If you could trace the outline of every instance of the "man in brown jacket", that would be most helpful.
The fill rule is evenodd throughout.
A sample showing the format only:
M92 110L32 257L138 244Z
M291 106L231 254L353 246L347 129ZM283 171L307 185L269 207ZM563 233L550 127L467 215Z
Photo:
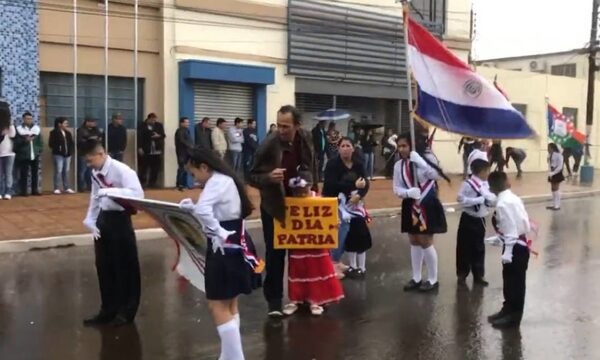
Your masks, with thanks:
M286 250L277 250L273 249L274 228L273 221L285 221L285 206L284 197L294 195L289 186L290 179L300 176L309 184L306 189L307 194L311 186L315 189L318 178L311 136L310 132L301 128L301 113L292 105L287 105L280 108L277 114L277 131L268 136L261 144L257 150L252 168L250 172L250 184L260 190L261 200L261 217L266 248L266 275L263 288L265 297L268 303L268 312L271 317L283 317L282 306L284 273Z

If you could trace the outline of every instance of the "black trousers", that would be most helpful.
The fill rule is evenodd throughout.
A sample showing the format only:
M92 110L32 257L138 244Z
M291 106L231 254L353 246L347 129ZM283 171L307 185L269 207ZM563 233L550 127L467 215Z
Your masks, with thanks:
M138 177L139 175L140 182L143 186L156 187L161 164L161 155L145 155L143 156L139 156L138 160L139 172Z
M261 207L261 218L263 229L264 239L266 247L266 276L263 285L263 290L265 298L269 304L269 308L280 308L282 303L283 293L285 262L287 252L284 250L277 250L273 248L274 238L274 218Z
M38 182L39 184L39 158L35 158L34 160L21 160L18 162L19 174L19 184L21 195L27 195L29 173L31 173L31 194L39 193Z
M515 244L513 250L513 254L512 263L506 264L503 265L503 292L504 296L503 313L522 315L524 307L526 288L526 272L530 255L529 250L527 247L521 245Z
M325 153L323 152L319 152L317 153L316 154L316 158L318 169L318 173L319 181L323 181L325 162Z
M456 272L458 277L467 277L471 271L475 278L482 278L485 274L485 246L484 242L485 234L485 219L471 216L463 212L460 219L457 235L456 258Z
M97 226L100 231L101 237L94 242L96 261L96 266L102 304L100 313L110 316L121 315L130 320L135 318L140 300L140 272L135 234L133 228L130 215L122 211L101 211L97 221Z

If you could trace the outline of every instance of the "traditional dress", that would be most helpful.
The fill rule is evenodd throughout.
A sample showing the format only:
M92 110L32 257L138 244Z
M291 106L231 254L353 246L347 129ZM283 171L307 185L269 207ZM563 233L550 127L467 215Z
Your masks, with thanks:
M336 278L333 265L327 249L321 249L317 250L289 250L288 278L288 297L292 303L308 303L312 305L323 305L341 300L344 296L342 287L340 281Z

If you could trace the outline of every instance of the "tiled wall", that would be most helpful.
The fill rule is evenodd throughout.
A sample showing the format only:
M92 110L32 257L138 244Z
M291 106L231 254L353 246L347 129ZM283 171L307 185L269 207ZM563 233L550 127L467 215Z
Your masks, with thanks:
M8 1L0 1L0 60L1 82L0 95L10 103L13 116L18 123L23 112L30 111L37 123L38 118L39 76L38 66L39 62L38 41L38 17L36 0L12 0Z

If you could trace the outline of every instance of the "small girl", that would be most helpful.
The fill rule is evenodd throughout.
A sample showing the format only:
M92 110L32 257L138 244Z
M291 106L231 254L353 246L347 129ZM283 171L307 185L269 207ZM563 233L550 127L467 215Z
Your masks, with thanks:
M553 143L548 143L548 162L549 172L548 181L551 185L553 204L552 206L548 206L547 209L555 211L560 210L560 194L559 190L561 181L562 183L565 179L563 174L564 160L563 156L560 152L557 145Z
M261 281L260 272L263 265L257 256L252 240L244 227L244 219L251 214L253 207L243 184L230 167L213 152L195 150L191 152L186 168L203 187L203 190L196 205L190 198L180 201L180 207L192 212L200 222L209 241L207 249L205 267L205 290L209 308L221 340L221 354L219 359L244 359L240 331L240 320L238 308L238 295L249 294L260 286Z

